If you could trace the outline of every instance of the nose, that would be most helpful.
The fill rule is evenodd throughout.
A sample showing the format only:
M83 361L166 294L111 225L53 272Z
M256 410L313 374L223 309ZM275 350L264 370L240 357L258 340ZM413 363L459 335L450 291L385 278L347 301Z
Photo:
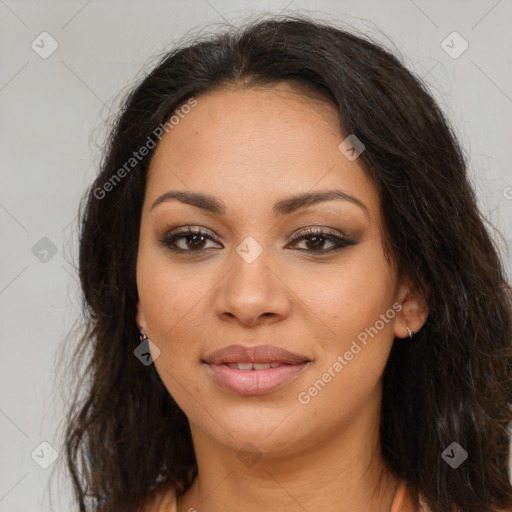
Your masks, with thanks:
M215 298L215 307L216 313L222 320L235 319L245 326L254 326L262 322L275 322L281 320L287 316L291 309L291 300L293 296L290 285L285 282L276 265L272 265L272 259L269 253L270 249L265 249L255 260L245 259L235 252L232 259L232 266L225 276Z

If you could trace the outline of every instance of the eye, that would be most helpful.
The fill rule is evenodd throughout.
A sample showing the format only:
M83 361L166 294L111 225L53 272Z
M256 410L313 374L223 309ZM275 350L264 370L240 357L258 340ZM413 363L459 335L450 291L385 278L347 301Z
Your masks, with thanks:
M204 246L208 240L215 241L215 239L210 235L209 231L205 231L198 228L190 227L186 226L185 229L180 228L180 231L171 231L164 236L159 242L173 252L188 252L192 253L197 252L201 252L207 250Z
M173 252L178 253L199 253L207 251L213 247L205 247L208 241L216 242L215 238L209 230L204 230L196 227L182 226L176 230L172 230L166 233L164 237L158 241L164 246ZM299 242L304 241L306 247L298 250L312 253L323 254L333 252L356 243L343 234L337 235L322 228L317 227L303 230L293 236L289 245L298 245ZM327 243L331 245L327 248L323 247Z
M294 235L292 239L292 243L295 244L299 241L304 241L307 249L298 249L314 253L327 253L336 251L348 246L355 245L356 242L350 240L347 236L343 234L340 236L325 230L325 228L309 228ZM331 243L331 247L326 249L323 245L327 242Z

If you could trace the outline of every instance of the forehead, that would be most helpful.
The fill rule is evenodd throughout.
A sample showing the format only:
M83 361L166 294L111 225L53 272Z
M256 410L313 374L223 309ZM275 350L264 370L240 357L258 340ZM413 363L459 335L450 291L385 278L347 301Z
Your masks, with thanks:
M195 97L197 105L179 116L179 121L162 137L152 157L147 186L147 197L153 198L169 189L192 190L222 197L226 204L247 204L247 199L279 198L319 188L337 188L359 197L371 208L378 208L378 193L358 160L351 161L337 148L347 135L342 134L336 106L321 99L302 94L287 83L276 86L221 90Z

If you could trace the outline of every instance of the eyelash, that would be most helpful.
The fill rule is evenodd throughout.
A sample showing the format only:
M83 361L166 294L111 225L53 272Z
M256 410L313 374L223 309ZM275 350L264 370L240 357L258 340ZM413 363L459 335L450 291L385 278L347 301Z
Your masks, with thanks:
M315 254L325 254L338 251L348 246L356 244L345 236L338 236L327 232L320 228L306 228L293 236L291 243L301 240L306 240L315 237L319 237L334 243L334 247L326 250L318 250L298 249ZM178 248L172 245L178 240L184 238L190 238L199 235L215 242L215 240L207 231L197 228L185 226L187 228L174 233L171 231L167 232L163 238L158 241L169 250L175 253L184 253L199 254L209 251L209 249L188 250Z

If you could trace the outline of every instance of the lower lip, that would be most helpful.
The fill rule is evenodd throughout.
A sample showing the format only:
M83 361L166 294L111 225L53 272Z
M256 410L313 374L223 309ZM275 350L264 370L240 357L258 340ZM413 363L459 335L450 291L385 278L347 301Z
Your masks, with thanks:
M262 370L241 370L229 367L225 364L217 365L207 364L213 374L214 380L223 387L236 393L242 395L260 395L269 393L287 384L296 378L304 369L308 363L303 363L294 365L284 365L274 368L270 368Z

